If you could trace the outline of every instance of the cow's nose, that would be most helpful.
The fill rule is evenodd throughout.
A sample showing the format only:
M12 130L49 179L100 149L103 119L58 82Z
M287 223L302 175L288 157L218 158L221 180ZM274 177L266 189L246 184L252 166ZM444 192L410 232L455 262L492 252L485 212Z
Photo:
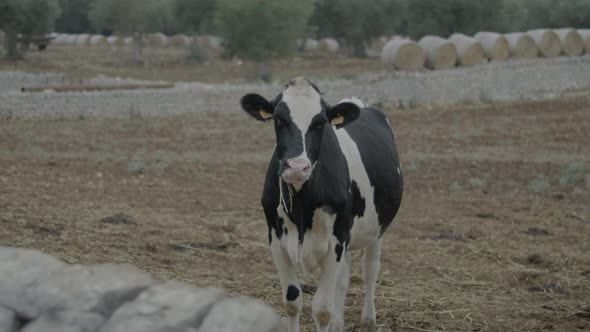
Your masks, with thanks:
M306 174L310 172L311 170L311 165L309 161L302 159L289 159L291 160L287 160L286 164L287 168L291 169L293 172Z
M302 183L306 181L310 178L312 170L311 164L308 160L302 159L290 159L284 162L284 169L281 175L284 181L295 184Z

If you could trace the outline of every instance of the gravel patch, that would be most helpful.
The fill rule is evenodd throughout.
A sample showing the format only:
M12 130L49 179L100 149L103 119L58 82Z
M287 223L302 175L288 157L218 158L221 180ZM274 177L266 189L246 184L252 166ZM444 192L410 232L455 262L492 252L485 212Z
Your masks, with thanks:
M450 104L462 102L503 102L527 100L554 99L566 90L590 89L590 54L582 57L562 57L547 59L511 60L506 62L490 63L474 67L436 71L367 73L353 80L316 81L328 102L334 103L344 97L357 96L371 104L392 105L403 107L411 107L421 104ZM16 72L0 72L0 118L71 117L92 117L96 116L123 117L166 115L210 111L215 112L235 112L239 110L239 98L247 92L256 92L271 98L280 92L283 82L270 84L255 83L247 84L225 84L177 83L173 89L155 90L112 91L107 92L27 93L20 92L21 86L60 83L63 75L52 73L33 74ZM136 83L140 81L100 77L89 82L93 84Z

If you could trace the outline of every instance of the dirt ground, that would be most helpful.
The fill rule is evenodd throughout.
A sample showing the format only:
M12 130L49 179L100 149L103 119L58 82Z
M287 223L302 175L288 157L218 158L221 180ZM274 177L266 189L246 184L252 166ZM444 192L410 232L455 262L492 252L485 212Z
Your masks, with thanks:
M587 97L550 102L437 109L387 110L388 117L394 126L405 173L406 191L399 215L385 236L381 274L377 291L378 324L382 331L590 331L590 108ZM224 287L228 293L248 295L267 301L281 311L281 291L267 245L267 231L259 201L265 169L274 141L272 129L249 118L236 109L236 113L216 114L204 113L182 116L156 118L52 120L0 120L0 245L37 248L72 263L128 262L146 270L162 280L177 279L202 287ZM358 330L363 297L359 252L354 257L345 317L348 332ZM314 330L309 310L311 295L305 293L304 329ZM121 218L102 219L120 213L127 215Z

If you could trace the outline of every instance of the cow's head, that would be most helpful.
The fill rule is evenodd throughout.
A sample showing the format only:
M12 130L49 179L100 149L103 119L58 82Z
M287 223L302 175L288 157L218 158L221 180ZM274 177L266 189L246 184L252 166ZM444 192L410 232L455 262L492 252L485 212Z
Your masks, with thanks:
M276 153L280 163L278 175L286 182L296 185L300 185L307 181L311 176L316 163L319 159L322 141L327 134L333 135L332 125L339 128L355 120L359 115L359 107L353 103L346 102L338 104L332 107L324 101L318 88L307 79L300 77L292 80L276 98L270 101L257 94L248 94L241 98L241 107L253 117L260 121L274 121L276 137Z

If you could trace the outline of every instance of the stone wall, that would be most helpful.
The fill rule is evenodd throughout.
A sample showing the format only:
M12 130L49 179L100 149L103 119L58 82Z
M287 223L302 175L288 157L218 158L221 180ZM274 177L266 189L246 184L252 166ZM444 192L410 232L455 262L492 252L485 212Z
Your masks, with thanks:
M209 288L199 289L176 281L160 282L132 266L124 264L70 265L50 256L34 250L0 247L0 332L156 332L239 331L266 332L283 331L283 325L278 315L272 308L257 300L245 297L228 297L221 289Z

